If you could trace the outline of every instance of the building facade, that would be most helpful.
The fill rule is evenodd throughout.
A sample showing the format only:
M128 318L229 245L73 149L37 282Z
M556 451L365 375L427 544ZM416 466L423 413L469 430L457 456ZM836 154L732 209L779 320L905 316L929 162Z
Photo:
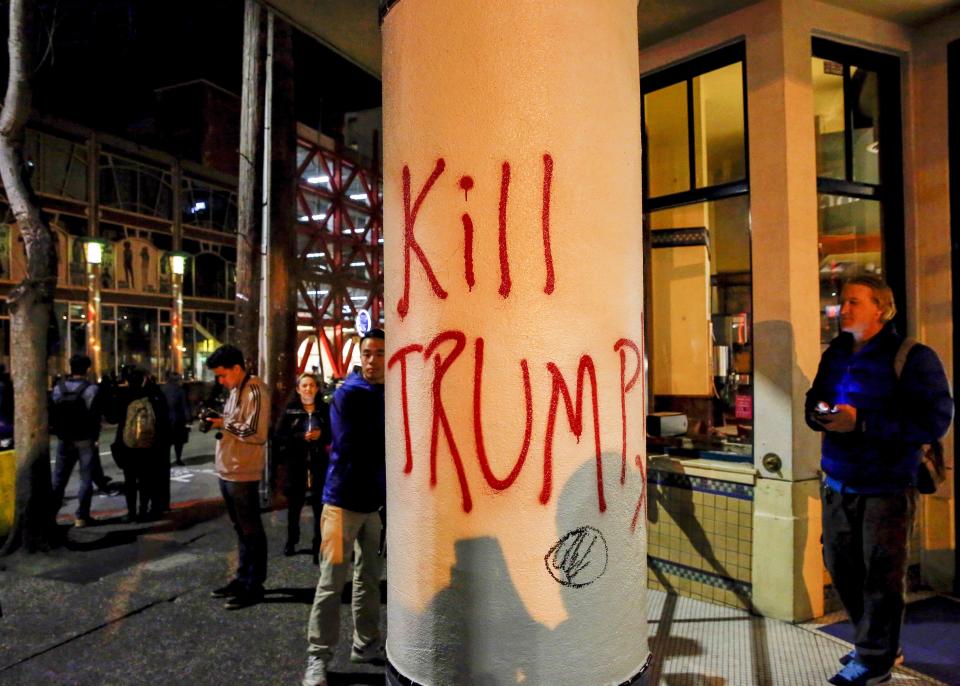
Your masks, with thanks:
M820 615L835 606L820 554L819 437L804 424L803 403L824 346L837 331L839 284L854 271L882 273L893 286L899 309L897 328L935 348L953 380L956 255L951 254L951 217L956 236L957 193L950 188L950 159L958 156L957 130L948 126L960 87L960 13L938 18L917 27L817 0L766 0L640 48L645 146L645 234L650 275L647 296L653 410L685 412L691 424L685 436L650 438L650 575L651 585L793 621ZM957 575L953 449L953 436L947 436L948 486L923 500L911 553L912 583L949 591Z
M100 375L118 373L121 365L135 364L158 376L177 370L187 379L212 380L203 362L214 349L233 339L236 281L237 182L234 160L224 153L223 136L208 136L217 146L208 146L203 135L187 147L201 149L204 165L65 122L35 117L28 130L25 157L41 207L56 237L59 257L54 326L50 330L49 376L66 372L70 355L81 352L94 358ZM357 312L365 309L374 322L382 322L382 239L379 216L379 174L368 168L371 161L337 148L333 141L302 125L298 130L298 205L296 230L300 274L298 312L300 367L318 366L327 377L342 376L353 358L352 337ZM0 361L9 365L10 328L5 296L25 275L25 253L19 232L11 215L0 224Z

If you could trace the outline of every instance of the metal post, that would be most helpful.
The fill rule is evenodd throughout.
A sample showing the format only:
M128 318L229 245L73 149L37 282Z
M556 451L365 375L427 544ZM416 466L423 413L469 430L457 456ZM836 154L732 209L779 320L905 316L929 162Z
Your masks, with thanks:
M92 362L92 369L95 377L98 381L102 376L101 347L101 276L102 244L95 240L88 240L85 244L85 254L87 269L87 300L86 323L87 350Z
M171 281L173 308L171 314L171 352L173 371L181 377L184 371L183 364L183 351L184 353L182 320L183 314L183 296L182 292L183 276L183 267L174 268L173 262L177 260L183 260L183 256L171 256Z

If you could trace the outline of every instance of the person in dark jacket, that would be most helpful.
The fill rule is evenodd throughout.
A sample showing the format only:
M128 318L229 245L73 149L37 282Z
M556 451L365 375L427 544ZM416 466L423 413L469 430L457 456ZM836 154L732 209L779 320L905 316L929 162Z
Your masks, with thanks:
M99 458L98 442L101 428L101 413L99 387L87 378L92 361L87 355L75 354L69 359L70 375L55 384L51 392L50 421L53 432L59 439L52 484L53 492L54 516L60 510L67 485L75 465L79 464L80 478L77 509L74 522L75 527L85 527L95 522L90 513L94 482L105 480Z
M323 498L320 575L308 626L308 663L302 683L306 686L326 686L328 665L339 638L340 596L350 564L350 550L354 550L353 603L354 632L350 660L359 663L380 661L379 586L382 564L379 549L383 526L379 511L385 504L384 331L373 328L361 341L361 369L352 373L334 395L330 410L332 442Z
M297 382L296 395L285 408L275 433L274 444L278 451L278 461L286 467L286 478L284 484L284 493L288 502L287 540L284 546L284 555L290 556L295 554L300 532L300 515L307 497L308 475L310 480L310 493L309 500L313 511L314 529L311 549L315 564L319 564L319 552L321 536L320 526L322 505L322 494L328 462L327 449L329 438L327 407L319 397L317 376L310 373L302 373Z
M165 399L155 383L149 383L144 370L125 366L121 371L121 381L118 385L106 416L109 422L117 424L116 438L111 448L115 460L124 472L125 494L128 512L123 521L150 521L161 518L169 503L169 498L164 496L164 487L169 487L169 481L165 484L158 482L163 471L160 467L161 463L169 470L169 443L170 427ZM146 399L152 412L152 437L144 441L147 445L129 445L125 436L127 426L134 421L129 406L142 399Z
M812 429L823 432L821 468L825 476L821 487L824 561L855 630L854 650L840 659L844 667L828 681L833 684L866 686L887 682L893 666L901 660L900 639L904 602L907 548L918 498L917 477L923 446L939 440L950 427L953 406L944 369L935 352L921 343L911 348L899 377L894 363L903 341L891 322L896 311L891 290L878 276L862 275L849 279L842 290L841 334L832 341L822 357L816 377L806 399L806 421Z
M189 438L189 429L188 424L191 418L191 414L187 400L186 394L181 383L180 375L175 372L168 372L166 376L166 382L160 387L166 401L171 431L170 440L175 452L175 465L184 466L182 458L183 447Z

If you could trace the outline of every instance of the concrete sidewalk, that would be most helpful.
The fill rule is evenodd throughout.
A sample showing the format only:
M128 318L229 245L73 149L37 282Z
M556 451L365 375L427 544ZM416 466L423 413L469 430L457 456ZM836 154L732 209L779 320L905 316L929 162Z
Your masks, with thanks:
M226 582L236 565L236 539L219 500L178 505L166 520L147 524L121 524L117 519L81 530L65 525L66 545L49 554L0 559L8 568L0 573L0 684L25 686L179 684L247 686L299 684L306 658L306 626L318 574L307 549L290 559L281 555L286 523L284 511L264 513L270 552L266 599L262 604L232 613L223 609L222 602L209 598L209 590ZM817 686L839 669L836 661L850 646L810 626L797 626L686 598L648 590L648 626L653 659L650 684L678 686ZM342 609L341 650L332 665L332 686L384 684L382 668L352 665L346 657L352 629L347 591ZM897 685L940 683L900 667L890 683Z

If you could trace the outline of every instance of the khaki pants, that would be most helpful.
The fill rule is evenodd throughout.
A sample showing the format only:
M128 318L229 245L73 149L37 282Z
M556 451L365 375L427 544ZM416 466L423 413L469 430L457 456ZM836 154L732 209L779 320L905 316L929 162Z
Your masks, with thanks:
M321 516L320 576L308 625L308 653L326 661L331 659L339 637L340 611L340 598L350 563L349 551L353 545L354 555L352 597L352 609L354 624L353 644L358 647L366 647L380 640L379 623L380 596L379 587L383 561L378 554L382 524L378 513L358 513L325 503Z

